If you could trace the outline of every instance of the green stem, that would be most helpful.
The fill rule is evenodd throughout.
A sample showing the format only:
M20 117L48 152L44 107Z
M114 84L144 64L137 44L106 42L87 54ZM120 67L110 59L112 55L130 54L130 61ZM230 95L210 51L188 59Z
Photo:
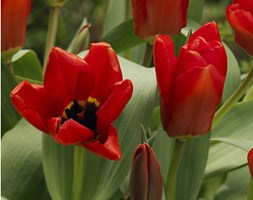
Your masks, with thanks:
M60 10L61 7L50 7L48 29L46 41L45 52L44 57L44 61L43 65L44 71L45 73L45 67L47 63L49 53L51 49L55 44L56 35L57 31L58 21Z
M253 179L251 176L249 183L248 189L247 200L252 200L253 198Z
M147 42L146 45L145 53L143 61L143 66L150 67L153 53L153 45L152 45Z
M249 89L247 93L243 99L243 101L247 101L253 99L253 84L250 89Z
M167 181L165 187L166 200L173 200L175 199L176 183L177 176L179 168L180 163L182 156L185 144L185 141L177 139L176 138L175 148L170 166L168 175L167 176Z
M125 20L127 20L131 18L131 4L130 0L125 0Z
M240 85L237 89L230 97L221 107L216 113L214 119L214 123L215 123L221 119L231 108L242 96L246 91L253 83L253 66L251 70L245 79Z
M84 158L83 160L84 154L84 149L80 147L74 147L74 164L73 181L73 185L72 192L73 190L72 200L77 200L82 199L81 193L83 184L83 178L84 174L83 174L85 169Z
M6 63L11 73L14 75L14 71L13 66L11 60L7 62Z

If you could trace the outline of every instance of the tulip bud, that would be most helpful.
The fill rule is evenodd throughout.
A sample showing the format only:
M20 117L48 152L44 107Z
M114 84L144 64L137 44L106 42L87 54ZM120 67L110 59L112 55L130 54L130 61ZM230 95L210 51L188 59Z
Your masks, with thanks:
M183 138L202 135L206 133L211 129L212 121L215 112L221 99L227 70L227 59L225 50L222 44L216 23L212 22L204 25L190 36L189 40L180 50L177 59L174 54L174 42L166 35L158 35L155 40L154 45L154 58L156 74L160 96L161 117L164 129L170 137Z
M67 0L47 0L49 6L52 7L61 7L65 4Z
M142 38L146 38L158 34L163 34L174 35L180 32L182 28L186 26L187 14L189 0L158 0L152 1L136 0L132 0L132 4L133 22L135 32L138 36Z
M132 169L130 177L130 196L131 200L160 200L162 196L162 177L160 169L156 155L147 143L144 143L139 145L134 155L132 165Z
M253 55L253 1L251 0L234 0L232 4L227 7L226 12L227 19L233 29L235 33L235 40L238 44L239 45L250 54Z
M11 57L17 52L25 45L25 41L26 27L28 19L29 13L30 15L31 0L1 0L1 22L2 26L1 33L2 34L1 39L1 50L3 59L7 61L10 61Z

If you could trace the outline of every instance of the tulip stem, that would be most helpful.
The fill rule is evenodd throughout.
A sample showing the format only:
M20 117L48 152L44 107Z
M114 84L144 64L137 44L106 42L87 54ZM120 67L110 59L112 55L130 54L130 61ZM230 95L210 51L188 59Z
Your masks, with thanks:
M13 66L11 61L7 62L6 63L11 73L14 75L14 71Z
M236 90L230 97L220 108L216 113L215 115L214 122L215 123L219 121L231 108L242 96L251 85L252 87L253 81L253 66L251 70L245 79Z
M45 69L47 62L49 53L51 49L55 44L56 35L57 31L58 21L60 10L61 7L50 7L49 16L48 29L46 41L45 52L44 57L44 61L43 65L44 71L45 73Z
M150 67L153 53L153 45L152 45L147 42L146 45L146 46L143 62L143 66Z
M176 139L175 144L175 148L172 159L167 177L167 181L165 187L166 200L171 200L175 199L176 181L179 168L185 144L185 141L183 140Z

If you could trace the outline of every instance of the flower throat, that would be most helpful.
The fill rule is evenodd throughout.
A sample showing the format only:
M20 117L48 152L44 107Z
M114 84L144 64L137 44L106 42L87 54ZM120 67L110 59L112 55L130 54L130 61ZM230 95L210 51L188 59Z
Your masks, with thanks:
M99 106L99 102L96 99L89 97L87 101L81 101L73 100L64 110L62 114L62 118L61 123L62 125L66 120L71 119L72 119L83 125L88 128L94 131L96 130L97 118L96 111L97 111Z

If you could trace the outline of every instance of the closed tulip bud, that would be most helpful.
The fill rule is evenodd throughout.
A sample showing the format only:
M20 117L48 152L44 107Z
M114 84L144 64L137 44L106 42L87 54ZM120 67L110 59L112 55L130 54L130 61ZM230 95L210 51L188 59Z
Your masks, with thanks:
M1 49L2 55L5 60L10 60L13 55L25 45L25 41L26 27L28 19L29 13L30 15L31 0L1 0L1 36Z
M154 58L156 74L160 96L161 117L164 128L169 136L179 138L184 138L202 135L206 133L210 130L214 114L222 97L223 89L227 68L227 60L225 50L222 44L217 26L215 22L212 22L205 25L192 34L187 43L180 50L178 58L175 57L174 52L174 42L166 35L158 35L155 40L154 45Z
M251 0L233 0L233 4L232 4L227 7L226 12L227 19L233 29L235 33L235 41L245 50L250 54L253 55L253 1Z
M130 178L130 196L131 200L160 200L162 196L162 177L160 169L156 155L147 143L143 143L145 144L140 144L137 148L133 158L131 175Z
M187 14L189 0L149 0L132 0L132 6L133 20L134 28L136 35L142 38L146 38L153 35L159 34L163 34L174 35L180 32L181 29L186 26Z

